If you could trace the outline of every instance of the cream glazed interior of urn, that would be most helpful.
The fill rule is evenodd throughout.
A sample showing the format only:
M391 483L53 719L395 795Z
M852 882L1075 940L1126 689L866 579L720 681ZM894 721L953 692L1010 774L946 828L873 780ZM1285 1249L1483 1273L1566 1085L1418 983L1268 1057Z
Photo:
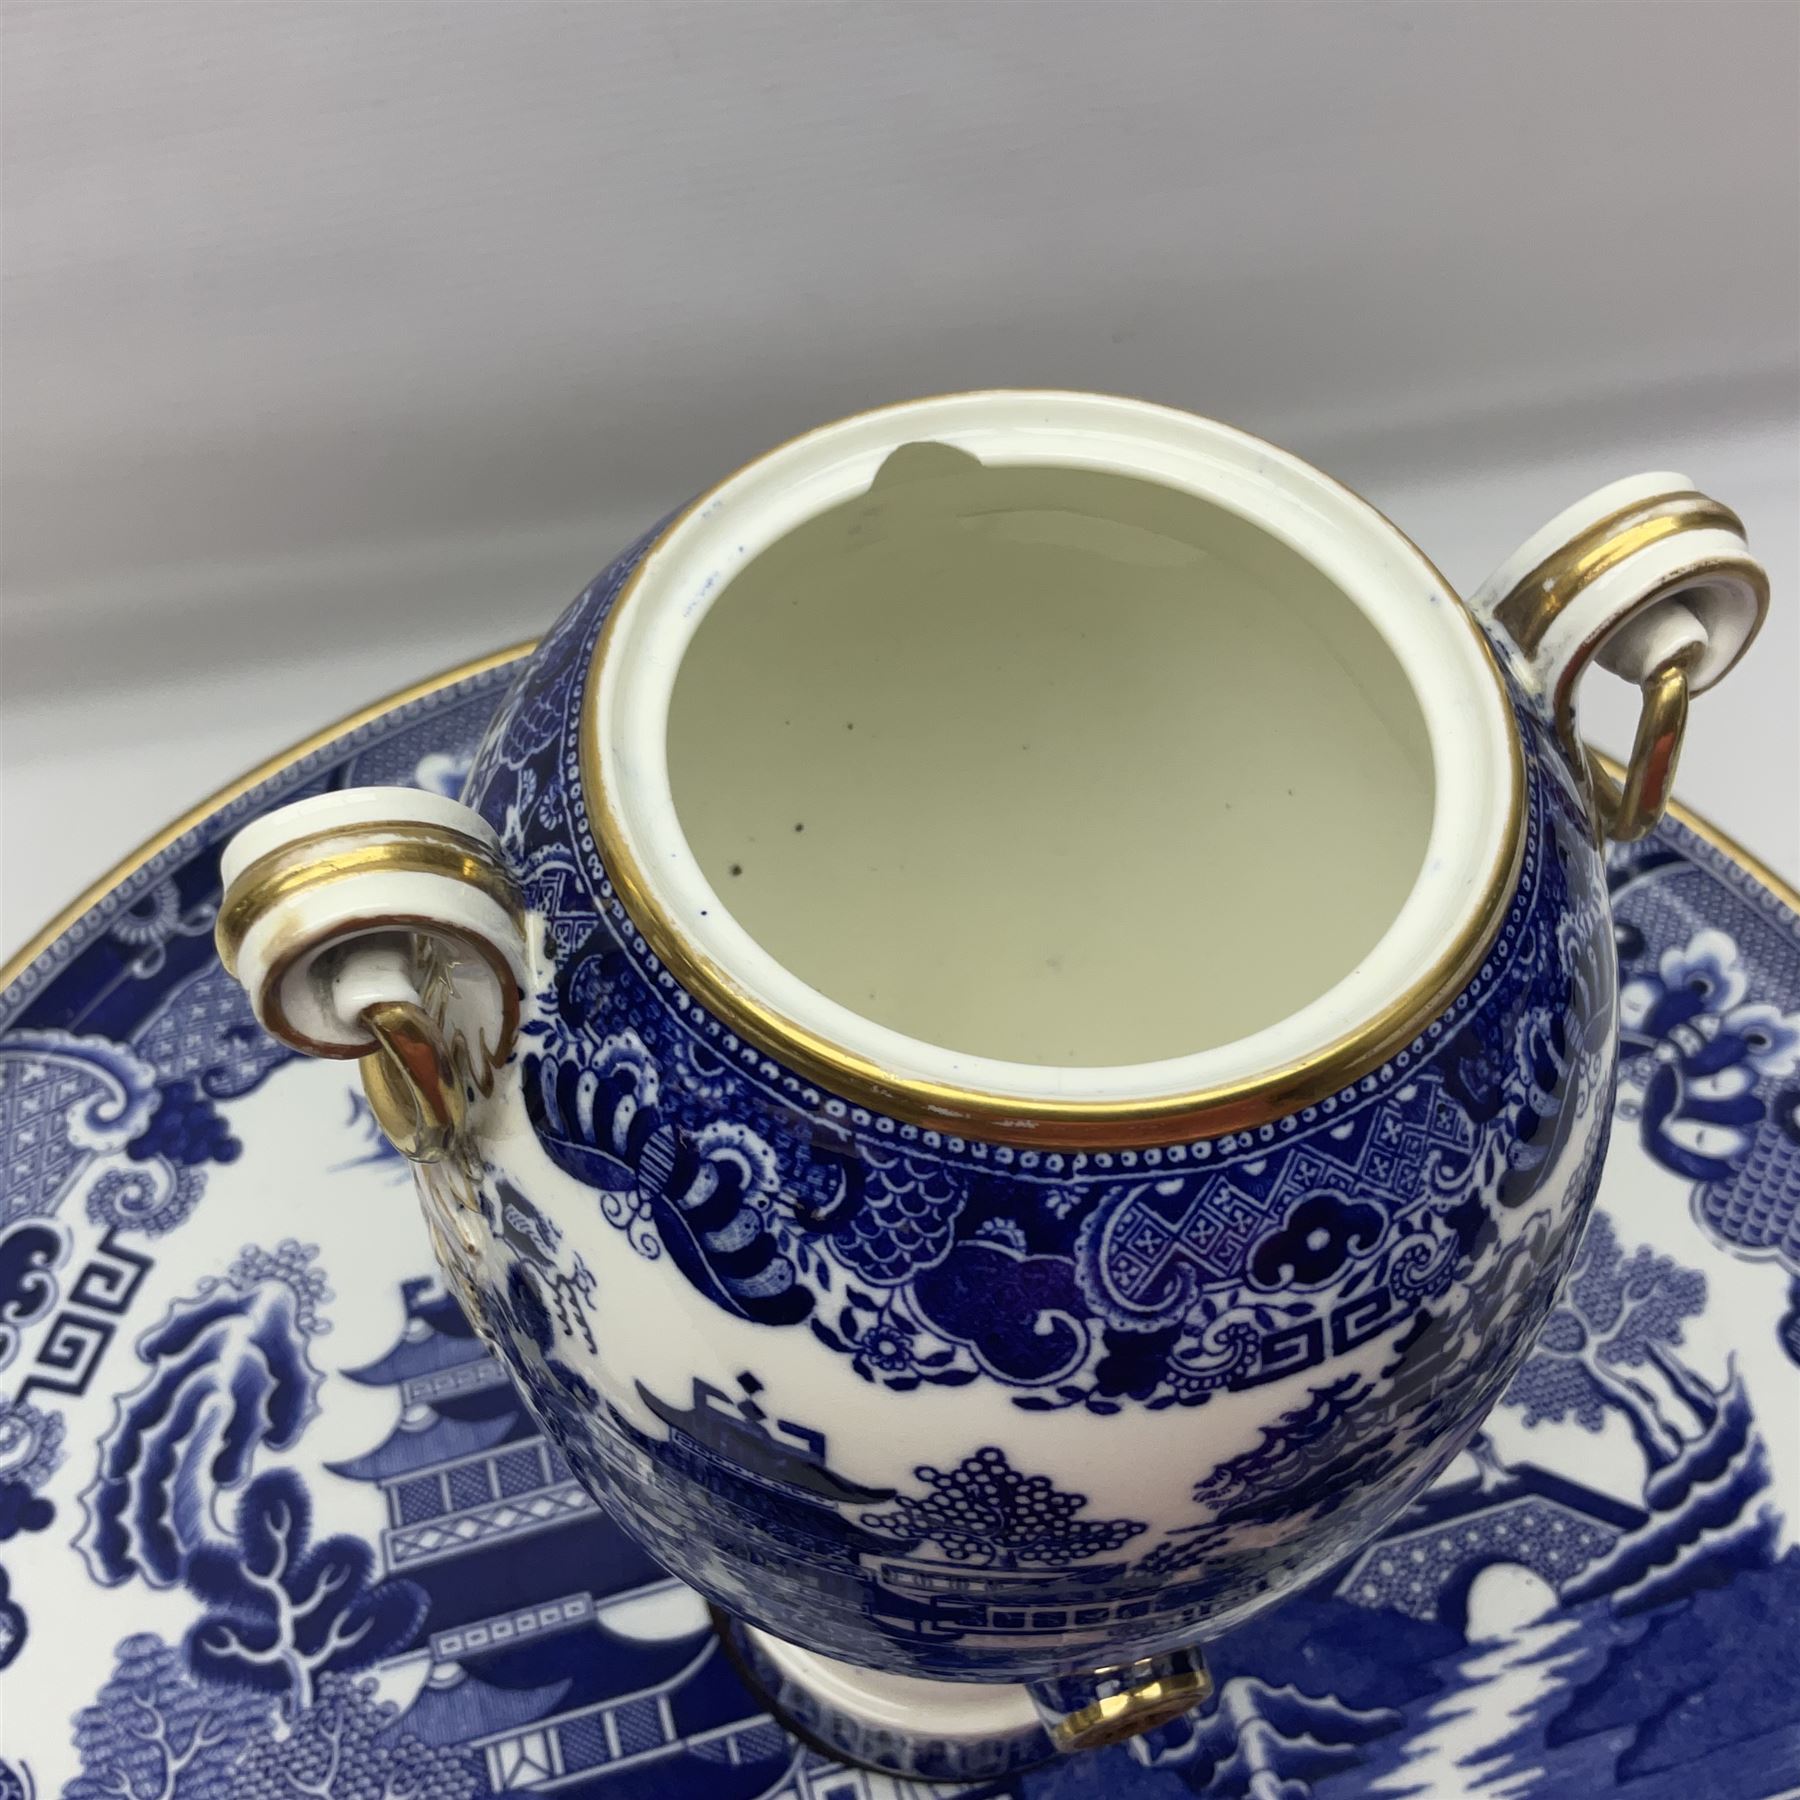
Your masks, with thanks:
M1086 1067L1160 1062L1244 1039L1296 1013L1349 976L1390 928L1419 880L1435 817L1432 742L1410 675L1368 614L1291 544L1201 495L1108 469L987 465L944 443L911 443L888 457L870 485L789 529L740 565L709 604L676 670L667 723L668 786L687 846L722 907L785 971L854 1014L933 1046L1013 1063Z

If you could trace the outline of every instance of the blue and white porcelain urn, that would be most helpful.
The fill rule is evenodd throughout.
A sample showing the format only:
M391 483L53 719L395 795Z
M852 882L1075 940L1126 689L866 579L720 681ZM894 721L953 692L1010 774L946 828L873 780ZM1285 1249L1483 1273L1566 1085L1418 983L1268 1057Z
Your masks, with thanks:
M1205 1698L1204 1643L1371 1538L1469 1439L1528 1349L1568 1267L1599 1177L1614 1072L1616 973L1600 841L1647 831L1666 800L1688 707L1747 647L1768 597L1735 515L1672 473L1620 481L1551 521L1466 605L1397 527L1307 464L1229 427L1133 400L993 391L902 404L817 430L747 466L626 552L559 619L507 695L457 802L398 788L332 792L250 825L230 848L218 943L272 1033L315 1055L361 1058L372 1106L417 1169L442 1273L585 1485L661 1563L716 1604L736 1655L796 1725L848 1757L927 1778L980 1775L1140 1731ZM1641 727L1621 780L1580 748L1574 688L1593 662L1642 689Z

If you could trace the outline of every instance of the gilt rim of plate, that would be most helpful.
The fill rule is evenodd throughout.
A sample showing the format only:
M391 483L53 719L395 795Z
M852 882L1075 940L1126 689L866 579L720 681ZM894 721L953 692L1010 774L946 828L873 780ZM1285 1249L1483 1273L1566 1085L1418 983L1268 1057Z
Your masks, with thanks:
M530 656L539 640L527 639L457 664L374 699L267 758L189 807L98 876L0 963L0 1030L13 1005L27 996L98 927L97 908L135 882L151 879L165 860L180 860L194 835L226 814L248 813L271 782L305 775L315 763L330 760L346 738L371 725L391 723L394 713L459 684ZM1757 887L1775 908L1800 917L1800 890L1734 837L1676 798L1668 806L1667 815L1735 867L1746 888ZM1622 779L1623 767L1605 752L1593 754L1615 779Z

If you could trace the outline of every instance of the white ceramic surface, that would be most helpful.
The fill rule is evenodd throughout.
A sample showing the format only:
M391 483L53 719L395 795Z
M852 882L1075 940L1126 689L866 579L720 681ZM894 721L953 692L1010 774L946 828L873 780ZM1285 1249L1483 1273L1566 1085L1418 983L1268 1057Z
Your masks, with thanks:
M189 828L62 933L0 993L0 1126L7 1155L0 1246L15 1252L46 1231L55 1244L5 1312L0 1774L9 1795L165 1791L198 1800L394 1784L443 1800L558 1782L565 1793L823 1800L900 1790L825 1764L782 1735L720 1665L704 1618L550 1465L518 1404L428 1273L403 1172L372 1135L345 1067L289 1060L257 1032L207 953L221 842L251 813L328 782L455 781L499 689L493 675L405 704ZM1800 1689L1788 1651L1800 1601L1791 1522L1800 1512L1800 1307L1796 1299L1792 1067L1755 1082L1738 1124L1693 1115L1734 1097L1697 1091L1671 1112L1665 1088L1687 1036L1678 1028L1627 1058L1599 1226L1548 1334L1480 1445L1378 1543L1312 1592L1214 1647L1222 1697L1187 1729L1003 1788L1027 1796L1244 1795L1259 1774L1325 1800L1366 1796L1766 1800L1800 1781ZM149 1493L147 1464L115 1457L135 1420L186 1470L209 1544L251 1558L273 1477L300 1484L312 1545L360 1572L344 1606L376 1589L414 1588L373 1639L329 1653L302 1694L288 1671L257 1687L190 1663L190 1631L259 1615L177 1542L171 1565L139 1534L113 1577L94 1527L118 1494ZM1728 855L1673 821L1613 868L1632 1029L1653 1034L1670 998L1704 991L1692 1036L1716 1043L1722 1019L1800 1020L1800 911ZM208 1356L167 1392L200 1400L205 1421L249 1427L244 1461L216 1464L211 1437L164 1426L155 1386L178 1371L167 1332L222 1308ZM285 1370L298 1410L245 1409L231 1398L258 1371Z

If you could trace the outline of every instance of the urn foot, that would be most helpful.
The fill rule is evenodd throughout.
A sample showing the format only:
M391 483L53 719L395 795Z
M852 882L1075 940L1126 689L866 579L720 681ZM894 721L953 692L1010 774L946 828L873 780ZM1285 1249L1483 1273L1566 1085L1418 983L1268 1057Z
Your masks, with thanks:
M868 1669L825 1657L737 1621L714 1608L714 1623L738 1667L778 1719L801 1739L843 1761L922 1781L951 1782L999 1778L1055 1757L1057 1748L1024 1684L939 1681Z

